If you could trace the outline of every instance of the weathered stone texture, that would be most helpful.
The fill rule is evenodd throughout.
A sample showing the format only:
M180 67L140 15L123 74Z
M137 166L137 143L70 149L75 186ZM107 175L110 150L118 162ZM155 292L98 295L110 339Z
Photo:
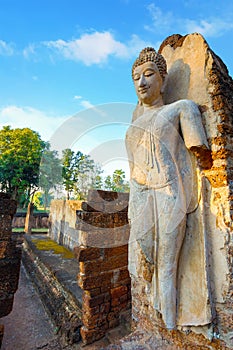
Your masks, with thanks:
M40 250L36 243L41 238L26 235L24 242L24 246L22 259L25 267L40 296L43 303L54 324L57 328L57 332L61 337L65 344L72 344L80 341L81 313L82 313L81 298L82 300L81 292L77 285L74 285L78 271L78 265L76 259L64 257L45 250L47 237L42 238L43 247ZM59 246L54 241L54 247Z
M4 326L2 325L0 325L0 347L1 349L2 339L3 341L4 330Z
M78 211L76 227L79 231L80 246L73 248L80 265L80 272L78 276L78 281L79 285L83 290L83 305L82 309L83 315L82 319L83 325L81 329L82 340L85 344L89 344L103 337L106 333L108 329L118 326L120 322L121 313L130 308L131 293L130 292L130 281L128 269L128 240L129 234L127 214L128 195L104 191L89 191L88 199L91 201L83 204L81 208L87 211Z
M48 213L35 213L34 211L32 218L32 228L39 229L37 228L42 228L47 229L48 227L49 222L48 217L49 217ZM21 212L17 212L14 216L13 218L12 225L13 228L24 228L25 226L26 213Z
M49 236L59 244L63 245L68 248L72 250L79 242L79 237L78 232L75 227L76 221L76 211L81 209L82 202L77 200L53 200L50 207L49 226Z
M149 298L151 278L153 272L140 251L136 252L138 265L142 264L140 278L132 280L132 298L133 318L136 324L145 329L162 334L164 338L170 340L177 348L186 349L192 348L192 344L196 344L194 349L229 349L233 347L232 297L233 285L233 250L232 246L233 238L233 226L232 222L233 214L233 177L233 144L232 140L233 122L233 82L224 63L210 48L201 35L197 34L191 34L186 36L174 35L166 39L162 44L159 51L166 59L168 68L168 82L164 93L165 103L170 103L180 99L190 99L197 103L202 113L202 118L212 155L213 163L211 169L202 171L205 176L204 185L203 210L208 254L207 265L213 316L213 341L207 340L208 333L211 337L211 329L202 330L203 335L195 333L193 327L185 334L184 330L167 332L160 315L153 307ZM191 280L190 289L195 290L197 284L195 280Z
M11 227L13 215L15 214L17 205L16 201L10 199L8 195L4 193L0 193L0 317L6 316L11 312L13 305L14 298L14 294L18 287L19 274L20 268L21 254L21 250L16 241L12 239L12 227ZM4 327L0 326L0 348L1 346L1 342L3 335L3 328Z

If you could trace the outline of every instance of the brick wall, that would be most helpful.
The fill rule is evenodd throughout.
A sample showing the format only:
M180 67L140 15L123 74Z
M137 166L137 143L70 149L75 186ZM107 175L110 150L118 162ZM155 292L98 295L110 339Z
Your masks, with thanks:
M50 207L49 224L49 236L58 243L72 250L78 244L79 240L78 234L75 228L76 218L76 211L81 208L81 201L77 200L53 200Z
M49 216L48 213L33 213L32 222L32 228L43 228L47 229L49 220L48 221ZM24 228L25 226L26 213L20 212L19 212L15 214L13 218L12 225L13 228Z
M17 205L15 201L11 200L9 196L3 193L0 193L0 317L8 315L11 311L13 306L14 294L18 287L19 272L20 268L21 250L17 245L15 240L12 239L12 227L11 227L13 215L15 214ZM0 348L1 346L1 339L3 335L3 328L1 325L0 330Z
M79 285L83 290L82 323L81 334L84 344L89 344L99 339L104 336L107 330L119 325L122 312L126 310L130 309L131 299L131 294L130 279L128 269L128 246L129 230L127 217L128 195L123 193L100 191L89 191L88 201L83 203L82 210L77 212L77 219L76 228L79 232L80 245L74 249L75 253L80 265L80 272L78 276L78 281Z

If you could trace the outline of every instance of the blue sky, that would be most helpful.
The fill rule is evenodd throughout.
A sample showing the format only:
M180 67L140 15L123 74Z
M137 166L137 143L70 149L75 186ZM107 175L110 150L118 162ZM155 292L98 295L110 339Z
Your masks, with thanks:
M39 132L43 139L49 139L60 125L70 117L92 106L115 102L136 104L136 97L131 79L131 65L141 49L148 45L158 48L161 42L168 36L175 33L184 34L199 32L204 36L210 46L223 60L232 76L233 70L232 44L233 32L233 0L206 0L162 1L124 0L7 0L0 0L0 127L9 123L12 127L29 127ZM132 119L129 114L128 122ZM108 131L108 136L113 134Z

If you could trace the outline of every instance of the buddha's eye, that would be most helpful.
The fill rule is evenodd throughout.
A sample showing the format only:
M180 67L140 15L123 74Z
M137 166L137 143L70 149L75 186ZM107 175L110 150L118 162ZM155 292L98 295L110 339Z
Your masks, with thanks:
M135 74L133 77L133 80L136 81L140 79L140 75L139 74Z
M147 77L154 75L156 73L152 70L147 70L144 72L144 76Z

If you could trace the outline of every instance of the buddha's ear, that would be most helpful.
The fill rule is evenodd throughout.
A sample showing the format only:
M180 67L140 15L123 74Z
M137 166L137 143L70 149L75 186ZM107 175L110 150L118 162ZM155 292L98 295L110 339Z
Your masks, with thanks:
M168 77L167 73L166 76L164 78L163 83L161 89L161 94L163 94L165 90L168 78Z

